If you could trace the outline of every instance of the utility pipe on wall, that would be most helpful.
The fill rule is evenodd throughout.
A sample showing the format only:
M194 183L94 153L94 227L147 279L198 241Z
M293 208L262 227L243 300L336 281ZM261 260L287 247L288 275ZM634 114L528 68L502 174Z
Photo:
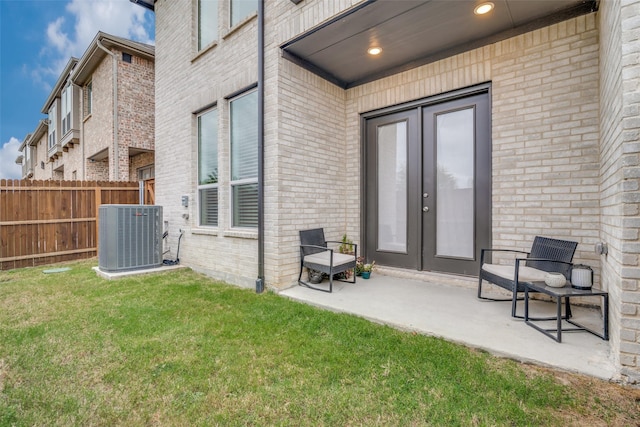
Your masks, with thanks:
M262 293L264 290L264 0L259 0L258 3L258 104L258 277L256 281L256 293Z
M82 171L81 180L86 180L86 166L85 151L84 134L85 122L83 119L83 112L85 107L84 102L84 91L82 87L78 85L73 81L71 81L72 85L78 90L82 101L81 103L82 107L78 115L78 120L80 123L80 141L82 141L81 147L82 165Z
M112 57L113 71L113 114L114 152L113 156L114 164L114 180L119 182L119 150L118 127L118 98L117 93L118 89L117 60L117 55L112 52L103 46L99 40L97 40L97 46L100 48Z

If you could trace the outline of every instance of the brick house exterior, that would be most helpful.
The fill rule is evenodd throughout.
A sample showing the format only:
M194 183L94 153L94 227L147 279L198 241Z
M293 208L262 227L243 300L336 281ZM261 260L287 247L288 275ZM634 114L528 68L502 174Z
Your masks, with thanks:
M24 179L138 181L139 170L154 169L154 126L155 94L154 47L99 32L80 59L71 58L64 69L43 107L42 112L49 117L39 124L37 129L24 140L22 149L29 146L33 152L31 169L23 165L24 172L31 170L33 174L23 173ZM44 147L40 148L44 134Z
M622 380L640 382L640 222L639 65L637 40L640 36L640 0L601 1L597 11L573 17L345 89L282 57L282 45L362 4L354 0L337 1L264 2L264 278L268 286L279 289L295 284L299 267L298 230L324 226L328 239L339 239L344 232L356 242L367 241L367 173L367 120L402 111L396 107L417 102L420 109L442 95L474 90L487 95L490 103L490 246L526 250L536 235L550 235L579 242L574 261L590 265L595 270L595 284L610 293L611 356ZM259 236L257 228L234 226L236 205L234 182L233 101L254 89L258 78L258 17L255 12L232 24L229 0L218 2L218 37L211 43L198 46L198 0L187 2L154 2L156 17L156 201L163 209L174 252L179 229L184 233L180 249L181 262L208 275L250 288L260 273L258 260ZM207 111L216 111L216 226L203 225L202 179L198 174L201 146L200 120ZM475 281L455 274L431 276L428 271L417 276L426 280L474 286ZM603 242L608 246L608 254L594 253L594 244ZM394 268L404 275L422 268Z

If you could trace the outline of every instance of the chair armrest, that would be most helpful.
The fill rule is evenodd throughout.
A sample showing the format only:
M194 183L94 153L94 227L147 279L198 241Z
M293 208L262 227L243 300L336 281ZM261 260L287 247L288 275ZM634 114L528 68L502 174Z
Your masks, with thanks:
M521 261L543 261L557 263L564 264L572 266L574 262L567 262L559 260L550 259L544 258L519 258L516 260Z
M529 254L529 252L519 250L507 249L488 249L483 248L482 250L481 248L481 252L507 252L516 253Z
M558 260L543 258L517 258L515 261L515 278L519 277L518 276L521 261L522 262L535 261L548 262L556 264L564 264L569 266L573 266L573 262L567 262Z
M326 243L332 243L349 245L354 247L354 254L358 255L357 254L357 250L358 244L354 243L347 243L340 241L327 240Z
M300 245L300 248L313 248L320 249L324 251L329 251L333 252L333 249L328 248L324 246L314 245Z
M524 254L529 255L529 252L519 250L511 249L500 249L482 248L481 251L480 262L480 266L482 266L484 262L484 257L486 252L496 252L515 253Z

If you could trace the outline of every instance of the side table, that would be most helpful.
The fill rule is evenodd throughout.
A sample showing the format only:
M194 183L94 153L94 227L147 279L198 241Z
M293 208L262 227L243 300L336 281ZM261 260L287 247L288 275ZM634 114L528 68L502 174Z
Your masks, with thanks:
M591 289L585 290L573 288L569 281L563 288L555 288L547 286L545 282L533 282L525 284L525 296L524 300L525 312L525 323L549 337L561 343L563 331L586 331L604 340L608 340L608 312L609 308L607 292L595 289ZM603 306L603 333L601 334L578 323L570 319L570 299L572 297L601 297ZM537 292L546 294L556 301L556 317L549 320L556 320L556 329L545 329L534 323L529 317L529 292ZM562 318L561 312L562 300L565 300L566 308L565 313L569 313ZM572 327L562 327L562 320L574 326Z

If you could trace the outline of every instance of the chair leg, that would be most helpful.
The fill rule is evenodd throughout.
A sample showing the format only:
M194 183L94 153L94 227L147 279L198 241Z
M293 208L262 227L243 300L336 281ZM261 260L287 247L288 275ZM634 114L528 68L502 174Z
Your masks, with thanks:
M332 281L330 281L330 286L329 290L314 286L313 286L309 283L302 280L302 276L304 267L301 263L300 274L299 272L298 283L301 286L303 286L311 289L329 293L332 292Z
M516 314L517 302L518 300L517 295L517 291L515 291L513 292L512 303L512 311L511 313L512 317L518 317L522 318L524 316L517 316Z
M501 302L512 301L512 298L493 298L484 296L483 297L481 293L482 291L482 283L483 279L479 276L478 287L478 299L486 300L488 301ZM522 301L522 298L517 299Z

